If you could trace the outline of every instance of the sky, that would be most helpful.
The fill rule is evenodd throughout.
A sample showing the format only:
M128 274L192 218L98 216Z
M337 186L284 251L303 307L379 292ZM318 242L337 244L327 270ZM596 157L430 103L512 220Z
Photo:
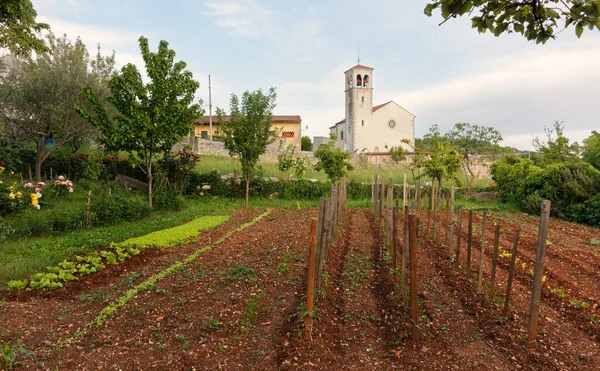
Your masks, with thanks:
M506 34L499 37L479 33L470 27L470 19L452 19L441 26L439 13L430 18L422 14L426 1L416 0L285 0L32 0L40 21L48 23L55 34L81 39L93 53L99 43L103 53L115 52L119 66L134 62L142 72L143 62L139 54L138 38L142 35L149 38L151 49L155 51L160 40L168 41L178 60L183 60L201 85L196 94L208 112L208 76L211 75L213 107L227 109L231 93L239 95L248 90L277 88L277 106L274 113L281 115L300 115L302 119L302 135L328 136L328 127L344 117L344 71L359 63L373 68L374 105L392 100L416 115L416 136L421 137L434 123L445 133L458 121L493 127L503 133L503 145L530 150L533 136L545 138L544 127L552 127L556 121L564 122L566 137L580 142L600 127L600 32L586 30L581 39L577 39L571 27L544 45L537 45L516 34Z

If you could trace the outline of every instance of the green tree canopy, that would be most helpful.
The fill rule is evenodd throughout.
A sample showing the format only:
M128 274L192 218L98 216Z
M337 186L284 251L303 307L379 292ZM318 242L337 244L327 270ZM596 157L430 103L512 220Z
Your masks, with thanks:
M452 18L466 15L471 18L472 27L483 33L488 30L497 36L503 33L519 33L528 40L534 40L538 43L544 43L550 39L554 39L557 33L570 26L574 26L577 37L581 36L585 28L600 30L600 0L534 0L528 1L512 0L433 0L424 9L425 15L432 16L434 10L439 9L444 20L441 24Z
M39 52L44 52L48 50L43 40L40 35L41 30L49 29L48 24L35 22L37 14L30 0L2 0L0 3L0 47L6 47L14 54L20 56L28 56L32 50Z
M600 133L594 130L589 137L584 140L583 145L582 157L584 161L589 163L597 169L600 170Z
M459 181L457 177L458 172L461 166L461 158L456 147L451 144L445 137L440 134L438 126L435 125L430 128L430 132L424 135L424 142L430 145L425 147L428 154L424 158L422 163L423 173L433 179L437 180L440 187L444 178L454 180L458 183Z
M321 144L314 153L314 157L318 160L315 166L315 171L324 171L331 181L334 182L346 175L349 171L353 170L352 164L348 161L351 157L350 153L343 150L336 146L336 137L332 133L329 143Z
M309 136L303 136L301 139L301 150L304 151L312 151L312 142Z
M275 107L276 95L275 89L271 88L266 95L260 89L254 92L246 91L242 96L242 101L233 93L230 102L230 116L225 118L225 112L217 107L217 114L219 118L219 123L227 135L224 139L224 145L231 155L238 158L241 164L242 175L246 183L245 196L245 204L248 208L249 196L249 187L250 181L255 175L257 163L261 155L265 153L267 145L272 141L270 133L272 121L272 112Z
M0 101L5 102L0 108L0 115L17 137L30 140L36 144L35 178L41 181L41 166L51 153L67 143L73 143L92 137L95 129L73 111L74 104L85 104L87 100L83 92L84 86L91 86L98 91L101 99L107 96L108 90L104 79L114 72L115 55L104 57L99 53L92 59L82 41L78 39L73 43L65 36L58 38L51 33L47 36L48 52L38 54L35 60L19 61L10 69L7 77L0 82ZM47 145L49 141L53 141L54 145Z
M175 51L168 48L169 44L164 40L160 42L156 53L150 51L147 37L140 36L139 41L141 53L144 61L149 82L145 84L135 64L128 64L121 69L120 73L112 77L109 83L110 95L107 99L114 107L118 113L112 118L92 87L85 88L85 93L93 107L92 114L80 106L76 107L77 112L99 130L98 141L109 150L121 150L129 152L134 158L139 157L144 163L148 181L148 201L152 206L152 162L156 155L170 152L175 144L192 130L194 120L203 114L198 104L193 104L195 92L200 84L194 80L191 72L186 70L186 63L182 61L175 62Z
M537 135L533 140L533 145L536 150L542 153L543 157L544 165L549 165L555 163L561 163L569 161L580 161L579 157L581 149L577 142L570 144L569 139L564 136L564 127L562 122L556 121L552 129L547 127L544 128L547 138L547 142L543 142Z
M475 124L465 123L456 123L452 129L444 137L455 147L462 158L462 164L468 184L471 184L475 177L473 170L473 165L478 162L483 164L485 158L499 153L500 149L499 143L502 139L501 133L492 127L480 126Z

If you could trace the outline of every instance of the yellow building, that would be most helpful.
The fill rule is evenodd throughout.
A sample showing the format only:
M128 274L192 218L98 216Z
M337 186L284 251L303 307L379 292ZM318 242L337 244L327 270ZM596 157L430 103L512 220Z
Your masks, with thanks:
M301 147L301 117L298 115L272 115L272 128L271 133L279 139L283 141L285 145L294 144L299 150ZM204 116L195 122L195 128L194 132L195 136L204 139L210 139L210 116ZM216 138L224 135L224 134L218 123L218 116L212 115L212 131L213 138ZM224 116L223 119L228 120L230 116Z

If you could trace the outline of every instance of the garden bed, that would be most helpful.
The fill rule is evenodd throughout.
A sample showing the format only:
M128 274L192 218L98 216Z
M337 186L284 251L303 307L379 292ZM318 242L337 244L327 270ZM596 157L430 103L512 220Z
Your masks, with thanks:
M497 295L493 299L476 292L476 264L481 235L474 234L472 273L453 267L447 259L446 248L437 241L418 244L419 324L422 336L417 344L411 343L407 292L390 271L390 257L377 254L382 243L379 224L367 209L351 209L330 252L311 341L302 339L310 218L316 217L316 209L277 209L254 224L238 229L264 211L251 209L233 216L230 220L200 236L198 240L176 249L144 249L141 254L113 268L108 268L86 280L69 283L57 291L5 293L0 310L7 321L0 336L1 341L35 352L35 357L17 352L18 368L51 369L130 369L138 366L144 369L296 369L355 370L376 369L495 369L594 370L600 362L599 339L593 319L600 290L593 278L600 263L597 248L585 242L598 237L599 230L551 219L546 276L537 349L525 351L525 341L531 282L528 270L518 267L513 289L511 315L502 318L500 300L506 281L507 259L500 259ZM486 237L488 247L484 269L487 284L491 267L489 253L493 238L493 220L502 227L500 244L507 250L511 243L513 227L520 226L523 232L519 253L521 262L531 266L536 240L537 218L502 211L491 217ZM152 285L147 285L101 324L66 345L67 341L117 298L224 235L238 230L224 241ZM548 290L547 286L563 288L568 296L562 299ZM584 310L572 307L570 300L586 301L591 305ZM465 260L466 223L464 219L462 264ZM481 214L476 212L474 225L479 229Z

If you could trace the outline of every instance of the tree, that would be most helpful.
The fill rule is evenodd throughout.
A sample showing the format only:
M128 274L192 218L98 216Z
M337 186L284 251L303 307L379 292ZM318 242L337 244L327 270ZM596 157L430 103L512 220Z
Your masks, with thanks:
M304 151L312 151L312 142L309 136L303 136L301 139L301 150Z
M453 179L458 182L457 174L461 166L461 158L456 148L445 138L440 134L438 126L434 125L430 129L429 133L424 136L424 142L431 144L424 150L428 151L428 156L424 157L422 164L424 174L438 181L439 187L441 188L443 178Z
M50 29L48 25L44 23L39 23L35 21L37 14L30 0L3 0L0 3L0 47L6 47L14 54L20 56L28 56L32 50L39 53L49 51L43 40L39 35L42 30Z
M135 159L139 158L145 165L143 169L147 176L148 186L148 202L152 207L152 186L153 182L152 165L156 155L169 153L175 144L192 130L194 120L202 115L199 104L192 104L195 92L200 84L194 80L191 72L186 70L186 63L182 61L175 62L175 51L168 48L169 44L165 40L160 41L156 54L150 51L147 38L140 36L139 44L149 82L145 84L135 64L128 64L122 68L119 74L113 76L109 81L110 95L107 100L117 110L113 118L99 99L92 87L85 88L85 93L93 108L91 112L78 105L75 110L101 132L97 139L108 150L114 151L121 150L129 152Z
M510 33L514 32L519 33L528 40L534 40L538 43L544 43L550 39L554 39L558 33L570 26L574 26L577 37L581 36L586 26L591 30L595 28L600 29L600 1L595 0L473 0L434 0L425 6L424 13L428 16L432 16L433 11L439 8L444 19L440 25L453 18L467 14L472 20L472 27L483 33L488 30L496 36L506 32ZM559 22L564 22L560 31ZM473 11L478 11L478 15L473 15Z
M483 158L494 155L499 153L500 148L499 143L502 139L501 133L492 127L481 126L467 123L456 123L451 131L448 132L445 136L448 141L457 148L458 152L462 158L462 164L468 185L471 185L475 175L472 168L475 162L484 163Z
M82 89L86 86L93 86L103 98L107 93L107 87L104 81L114 70L115 56L102 57L99 50L95 59L91 59L82 41L78 39L72 44L65 35L60 39L49 33L47 40L49 51L37 55L36 59L17 63L10 68L8 76L0 82L0 101L6 102L0 109L0 114L17 137L33 141L36 146L35 178L41 181L41 166L51 153L65 144L81 141L92 136L94 131L90 125L73 111L74 105L85 103L86 99Z
M425 159L424 146L422 140L416 138L413 145L412 140L404 138L400 142L410 147L412 153L410 155L409 151L404 149L402 145L396 146L392 146L390 149L390 159L397 163L405 162L406 163L405 167L411 171L412 177L413 179L417 179L421 176L421 172Z
M349 171L353 170L352 164L348 161L351 157L350 153L343 150L336 146L336 137L332 133L329 143L321 144L314 153L314 157L318 160L314 170L325 172L331 181L334 182L346 175Z
M217 112L219 123L226 134L224 145L231 155L238 158L241 164L242 174L245 181L245 206L248 207L249 199L249 185L256 172L256 165L261 155L265 153L267 145L273 140L270 134L272 120L272 112L275 107L276 95L275 89L271 88L266 95L260 89L254 92L246 91L242 96L241 102L235 94L231 94L230 107L230 114L227 119L223 110L218 107Z
M580 147L577 142L569 144L569 139L564 136L564 131L563 122L556 121L553 128L544 127L547 138L547 142L543 143L537 135L533 140L533 145L536 150L542 153L545 166L555 163L563 163L569 161L579 161L579 155L581 151ZM554 133L556 134L556 138L553 137Z
M600 170L600 133L594 130L590 136L583 141L584 146L582 152L582 157L584 161L589 163L597 169Z

